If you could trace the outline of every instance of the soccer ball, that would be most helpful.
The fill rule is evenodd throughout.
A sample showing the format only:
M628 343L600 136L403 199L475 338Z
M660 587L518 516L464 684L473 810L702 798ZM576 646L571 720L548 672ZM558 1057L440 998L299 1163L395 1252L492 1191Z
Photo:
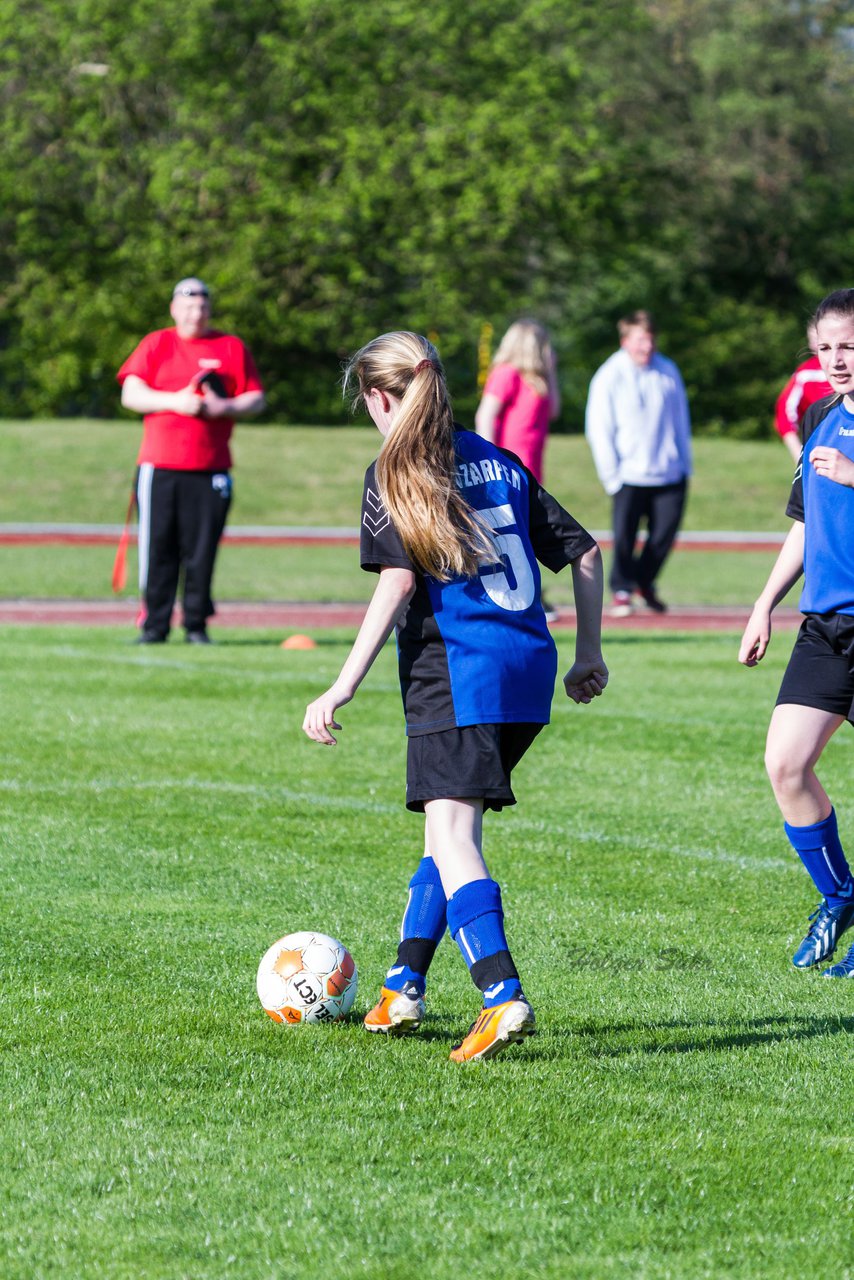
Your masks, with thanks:
M323 933L303 931L287 935L273 944L263 956L258 969L256 984L258 995L265 1012L277 1023L287 1024L331 1022L343 1018L353 1006L357 988L357 970L351 954L341 942Z

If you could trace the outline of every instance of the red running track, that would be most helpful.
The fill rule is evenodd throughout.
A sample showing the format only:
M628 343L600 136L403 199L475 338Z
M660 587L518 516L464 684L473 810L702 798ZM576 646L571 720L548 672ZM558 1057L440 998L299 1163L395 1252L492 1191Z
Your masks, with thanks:
M123 528L117 525L12 524L0 524L0 545L116 545ZM303 546L330 545L357 546L359 539L357 529L256 526L235 526L225 531L223 541L235 545ZM784 534L756 533L731 531L707 532L681 531L673 548L680 551L718 551L737 552L778 550L784 539ZM604 549L612 546L612 537L608 531L593 531L593 535ZM136 525L130 525L130 542L135 545L137 537Z

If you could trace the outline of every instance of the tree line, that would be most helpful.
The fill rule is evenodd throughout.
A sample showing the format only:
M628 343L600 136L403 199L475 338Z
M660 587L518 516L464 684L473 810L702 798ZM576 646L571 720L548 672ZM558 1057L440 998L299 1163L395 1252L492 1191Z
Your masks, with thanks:
M550 326L559 354L566 431L580 429L589 376L616 344L615 321L625 311L645 306L657 315L663 348L682 367L698 429L746 436L768 432L774 395L804 351L804 321L825 292L854 283L854 178L846 162L854 142L854 50L846 0L472 0L377 0L368 6L347 0L91 0L0 2L0 289L0 411L4 416L113 415L117 410L116 369L144 332L167 323L170 287L181 275L199 274L213 286L216 320L247 339L262 371L276 421L345 421L337 383L342 358L377 332L404 326L436 335L463 419L477 403L478 344L520 315L534 315Z

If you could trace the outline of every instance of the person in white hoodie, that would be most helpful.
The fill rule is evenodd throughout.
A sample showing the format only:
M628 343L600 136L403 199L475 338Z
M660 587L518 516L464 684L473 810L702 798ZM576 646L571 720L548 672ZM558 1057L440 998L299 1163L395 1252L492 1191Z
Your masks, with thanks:
M623 617L633 613L633 593L637 592L648 608L663 613L667 607L656 592L655 582L676 538L684 510L692 464L690 416L684 384L676 364L657 352L654 322L649 312L640 310L619 319L620 350L608 358L591 379L586 410L586 433L601 484L613 500L614 549L609 584L613 595L612 616ZM641 521L646 521L647 535L639 555L634 552Z

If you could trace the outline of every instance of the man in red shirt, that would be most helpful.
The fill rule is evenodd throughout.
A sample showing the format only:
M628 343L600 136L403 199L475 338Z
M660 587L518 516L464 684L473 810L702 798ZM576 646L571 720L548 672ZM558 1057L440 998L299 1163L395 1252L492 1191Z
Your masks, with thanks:
M139 643L163 643L169 634L180 574L183 567L183 619L188 643L210 644L206 622L214 612L211 589L216 554L225 525L232 494L230 439L235 420L257 415L266 405L262 385L250 352L238 337L210 328L210 291L200 279L187 277L174 286L170 310L175 327L149 333L118 370L123 406L143 415L144 434L138 457L139 561L140 589L146 606Z

